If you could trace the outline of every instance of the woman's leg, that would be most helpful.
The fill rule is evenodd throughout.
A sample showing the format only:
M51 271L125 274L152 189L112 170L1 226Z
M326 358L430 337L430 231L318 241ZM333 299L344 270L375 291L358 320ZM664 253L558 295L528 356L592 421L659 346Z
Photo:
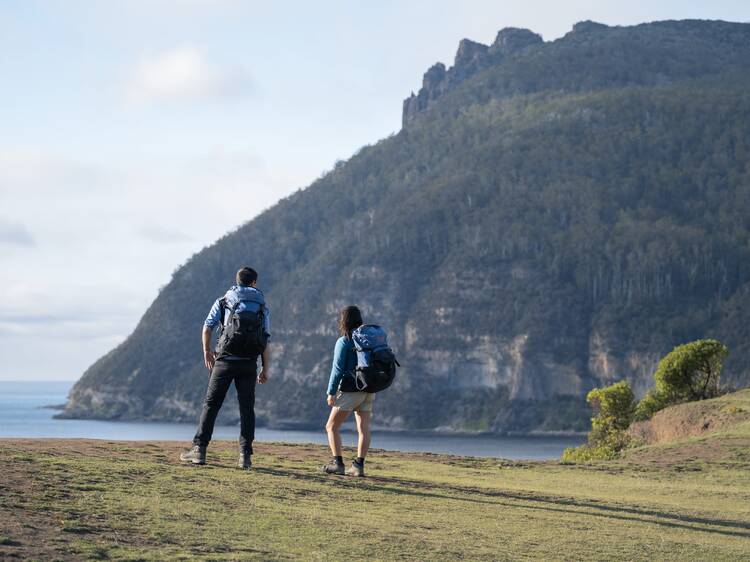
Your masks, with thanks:
M333 456L338 457L342 455L341 451L342 447L341 440L340 429L345 420L349 417L350 411L346 411L334 406L331 410L326 426L326 430L329 444Z
M359 412L361 411L355 411L356 424L359 436L358 443L358 457L365 458L370 447L371 435L370 427L371 417L371 412L369 411Z

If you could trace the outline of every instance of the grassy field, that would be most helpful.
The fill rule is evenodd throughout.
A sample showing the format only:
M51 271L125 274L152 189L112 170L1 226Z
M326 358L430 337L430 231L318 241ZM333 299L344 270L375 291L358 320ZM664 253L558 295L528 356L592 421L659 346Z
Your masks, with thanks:
M317 469L327 458L322 446L258 443L252 472L235 470L235 443L217 443L209 449L209 466L181 465L176 458L184 444L169 442L114 442L87 440L0 440L0 559L251 560L504 560L750 560L750 422L746 422L669 444L639 448L620 461L583 465L507 461L420 454L374 452L368 463L367 479L325 476ZM742 416L750 409L750 391L731 403L729 412Z

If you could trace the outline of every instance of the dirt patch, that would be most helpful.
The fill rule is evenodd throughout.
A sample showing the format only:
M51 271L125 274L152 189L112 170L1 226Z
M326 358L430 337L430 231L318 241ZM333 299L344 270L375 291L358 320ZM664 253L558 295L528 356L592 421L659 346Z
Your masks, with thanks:
M1 495L0 504L0 560L50 560L59 558L66 541L60 537L61 527L59 521L49 515L29 506L29 499L42 495L45 491L34 478L29 478L28 471L32 463L16 461L8 465L0 464L3 470L3 482L0 488ZM68 552L66 558L73 560L84 559Z
M627 432L630 436L647 445L656 445L668 443L689 437L697 437L742 423L750 420L750 410L723 402L714 400L689 403L670 407L656 413L650 420L633 423Z
M145 458L162 462L161 457L177 457L178 451L185 449L184 444L176 442L155 443L68 439L0 439L0 472L4 475L0 484L0 560L88 560L106 556L107 548L97 549L97 543L119 546L147 547L152 544L147 537L134 531L122 538L108 523L106 516L79 512L77 505L82 493L95 493L99 488L98 475L82 479L77 472L82 465L67 466L65 461L80 459L105 459L114 463ZM83 551L76 541L85 537L91 548Z
M684 469L694 469L698 466L708 463L719 464L724 463L736 469L750 469L750 437L725 437L684 443L673 446L646 447L628 452L623 460L626 465L634 464L642 466L662 469L669 468L678 471Z

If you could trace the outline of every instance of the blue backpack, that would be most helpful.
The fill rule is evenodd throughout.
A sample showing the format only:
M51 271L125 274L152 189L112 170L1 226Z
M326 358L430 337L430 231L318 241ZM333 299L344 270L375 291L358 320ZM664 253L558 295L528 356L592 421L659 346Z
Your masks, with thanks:
M382 327L372 324L365 324L353 331L352 338L357 354L357 365L354 375L354 382L356 390L371 393L378 392L387 388L392 384L396 374L396 367L400 366L392 350L388 345L387 334Z
M216 351L219 358L230 356L248 359L256 359L265 349L268 339L264 324L265 302L263 295L259 290L253 291L237 292L234 302L230 307L226 297L219 300L222 311L220 326L220 334L217 342Z

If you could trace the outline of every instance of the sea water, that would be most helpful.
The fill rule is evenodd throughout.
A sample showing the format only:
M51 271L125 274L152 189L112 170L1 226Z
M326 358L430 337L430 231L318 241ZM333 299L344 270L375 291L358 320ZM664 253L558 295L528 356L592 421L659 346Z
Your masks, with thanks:
M147 422L123 422L88 420L54 420L56 410L49 407L64 404L73 381L0 381L0 437L37 438L84 438L114 440L181 440L189 444L195 431L195 424ZM514 437L487 435L452 435L429 433L374 431L372 441L373 448L400 451L413 451L484 457L492 457L521 460L541 460L559 458L564 448L581 444L585 438L576 436L552 437ZM326 437L323 427L318 431L278 430L263 428L256 428L256 440L295 443L319 443L325 456ZM239 430L238 426L216 426L214 439L237 439ZM355 445L356 433L344 432L344 445ZM236 403L228 402L224 407L236 408Z

